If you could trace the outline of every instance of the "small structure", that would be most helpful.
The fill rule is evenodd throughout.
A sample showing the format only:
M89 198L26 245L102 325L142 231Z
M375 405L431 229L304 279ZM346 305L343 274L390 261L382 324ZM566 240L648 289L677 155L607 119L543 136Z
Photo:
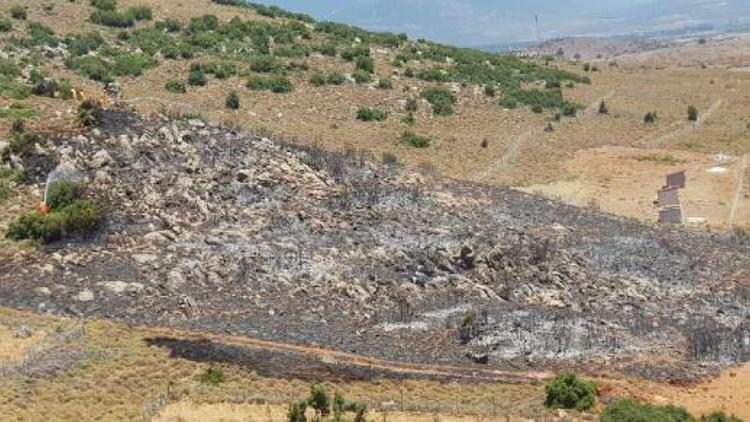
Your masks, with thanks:
M659 207L659 223L676 224L684 224L684 216L679 196L679 189L684 189L686 186L686 173L684 170L679 172L667 175L666 180L668 183L657 192L657 199L656 203Z
M686 173L684 169L682 171L668 175L666 179L667 180L666 187L674 187L682 189L686 188Z

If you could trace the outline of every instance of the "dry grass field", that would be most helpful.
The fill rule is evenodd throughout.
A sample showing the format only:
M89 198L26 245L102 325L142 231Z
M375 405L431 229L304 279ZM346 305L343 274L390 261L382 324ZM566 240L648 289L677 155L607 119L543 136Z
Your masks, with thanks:
M311 385L304 380L269 378L258 374L253 367L199 362L172 356L168 349L150 345L148 340L168 332L103 321L81 321L0 309L0 379L4 385L0 392L0 411L8 421L64 420L241 421L285 421L286 403L305 398ZM327 388L368 405L368 420L397 422L416 421L468 422L487 421L556 420L560 414L543 408L544 394L542 384L486 383L450 383L376 379L367 381L326 383ZM646 402L679 404L698 415L721 409L745 418L750 417L750 404L746 391L750 369L747 365L727 372L717 379L692 386L675 386L652 383L611 374L597 378L601 401L633 396ZM220 368L225 375L225 381L215 386L202 382L201 377L209 367ZM15 335L21 327L28 329L32 336L21 340ZM68 351L64 356L45 352L61 345ZM572 414L575 420L590 420L592 416ZM168 331L176 339L188 334L175 331ZM67 359L65 365L51 366L49 360L57 360L59 364Z
M335 149L365 149L378 158L384 153L395 154L401 163L423 166L449 177L516 186L582 205L596 202L606 211L651 222L656 221L650 203L666 172L680 166L645 160L633 166L643 172L636 180L608 171L606 162L597 167L596 162L613 158L601 155L601 148L633 148L633 155L668 154L684 156L688 171L687 213L717 228L750 224L748 205L736 207L734 221L728 221L739 180L723 180L738 174L743 155L750 152L750 75L746 50L747 38L714 39L705 44L686 43L674 48L625 55L612 60L594 62L597 72L587 72L593 83L563 89L567 97L590 108L575 118L554 122L552 111L536 114L525 108L509 110L500 107L476 86L457 86L459 103L453 116L433 117L427 104L421 101L414 128L401 122L406 113L402 107L407 98L416 98L427 82L399 76L389 49L373 49L378 77L392 77L393 89L385 90L362 84L313 87L304 74L290 76L296 90L288 95L246 90L244 78L212 79L207 86L191 88L186 94L167 93L163 86L167 80L184 78L190 65L184 61L165 61L139 78L121 78L125 101L140 111L200 115L209 119L280 137L297 139ZM27 1L31 16L62 34L100 29L86 20L88 9L75 3L59 2L52 11L44 10L44 0ZM234 16L252 19L268 19L249 10L216 5L207 0L153 3L154 20L172 16L185 21L199 10L227 20ZM351 64L314 55L306 59L311 72L351 72ZM397 144L394 140L406 129L430 136L434 141L429 148L419 149ZM354 118L359 107L377 107L391 112L386 122L361 122ZM724 176L711 178L702 169L719 153L727 154L731 161ZM100 90L99 86L60 66L49 71L67 77L91 93ZM31 100L41 106L41 121L63 117L74 104L45 108L42 100ZM242 107L234 112L223 107L228 92L237 90ZM697 123L687 122L687 106L694 105L701 115ZM582 63L558 63L563 68L584 74ZM657 112L658 118L654 124L643 123L646 112ZM609 114L598 114L598 102L605 97ZM627 168L631 160L615 159L612 168ZM747 200L748 188L741 188L740 200ZM129 0L120 2L123 8L140 3ZM544 131L547 122L552 122L554 131ZM720 185L718 190L705 190Z

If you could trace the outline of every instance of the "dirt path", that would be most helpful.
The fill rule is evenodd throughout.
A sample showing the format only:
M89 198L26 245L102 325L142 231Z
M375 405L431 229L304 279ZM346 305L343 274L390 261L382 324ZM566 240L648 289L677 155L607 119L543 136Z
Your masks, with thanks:
M747 166L748 155L744 155L740 164L738 171L738 181L737 186L735 190L731 208L728 220L728 225L730 228L733 227L736 219L737 213L742 196L742 193L744 186L745 171Z
M455 380L461 380L489 382L538 382L551 377L553 373L541 372L513 372L483 369L469 366L463 367L441 365L421 364L391 361L319 347L294 344L249 337L226 335L198 334L165 328L144 326L143 330L151 336L175 337L181 340L209 341L225 345L257 349L274 352L294 353L312 357L326 363L330 363L375 369L403 375L411 375L437 379L444 378Z
M697 122L688 122L686 125L681 122L674 122L669 128L676 127L668 132L655 138L645 138L638 141L638 144L644 145L650 148L656 148L673 139L699 129L721 106L724 99L720 98L714 102L707 111L699 115Z
M523 133L512 141L505 153L488 168L474 175L471 180L477 182L482 182L488 180L494 175L508 168L517 158L519 152L528 139L534 136L544 134L544 128L535 128ZM559 124L570 124L574 122L578 122L593 112L597 111L601 102L606 101L615 95L615 90L609 92L603 97L592 103L575 118L564 121Z

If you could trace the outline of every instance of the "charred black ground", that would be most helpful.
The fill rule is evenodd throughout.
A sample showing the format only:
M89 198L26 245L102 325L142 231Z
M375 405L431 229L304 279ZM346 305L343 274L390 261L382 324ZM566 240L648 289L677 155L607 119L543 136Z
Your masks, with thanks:
M33 260L18 258L0 264L0 305L48 313L112 319L329 346L341 350L397 360L517 369L585 366L588 370L617 369L649 378L691 379L731 363L746 360L750 349L748 302L750 287L750 246L724 235L650 226L504 189L435 178L409 169L375 164L371 158L356 152L339 153L263 138L194 120L174 120L161 116L139 116L124 110L101 115L100 127L88 134L53 136L44 152L50 162L73 165L89 178L88 191L108 210L105 227L97 238L42 249Z

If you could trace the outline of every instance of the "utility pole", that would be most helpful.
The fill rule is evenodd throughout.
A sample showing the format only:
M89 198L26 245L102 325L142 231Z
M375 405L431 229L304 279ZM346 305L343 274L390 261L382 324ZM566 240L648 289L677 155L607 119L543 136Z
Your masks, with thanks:
M539 15L537 12L535 15L535 21L536 35L536 39L537 43L541 42L540 36L539 25Z

